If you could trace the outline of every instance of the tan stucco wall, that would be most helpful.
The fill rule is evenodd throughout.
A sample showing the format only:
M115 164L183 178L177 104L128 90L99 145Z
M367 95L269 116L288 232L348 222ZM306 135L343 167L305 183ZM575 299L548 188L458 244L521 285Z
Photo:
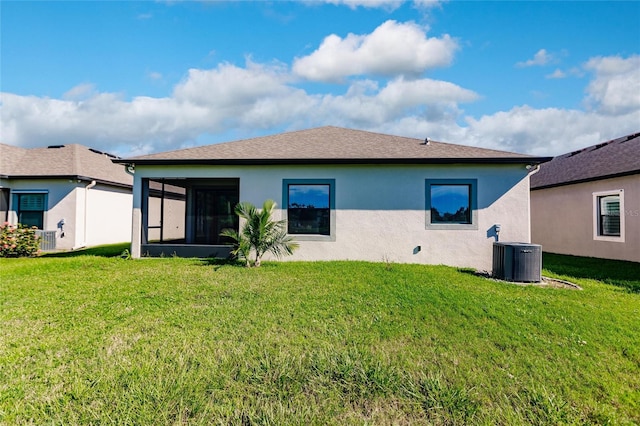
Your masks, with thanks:
M282 207L282 191L283 179L335 179L336 241L301 241L299 250L286 260L357 260L439 264L471 267L491 271L493 237L489 234L495 223L502 226L501 241L530 242L529 211L529 184L528 173L523 165L486 166L444 166L263 166L241 167L167 167L137 166L135 176L132 247L132 255L140 256L141 178L208 178L227 177L240 179L240 200L262 205L264 199L272 198ZM440 230L426 229L425 194L425 179L477 179L478 213L478 230Z
M178 239L185 239L185 217L186 201L167 198L164 201L164 211L163 231L162 235L165 240ZM161 199L157 197L149 197L149 204L148 221L150 226L160 226L161 208ZM160 240L160 229L150 229L148 237L149 241Z
M640 262L640 175L628 176L532 191L531 196L531 208L532 242L541 244L545 252ZM602 241L594 239L594 217L593 192L611 191L624 190L624 242Z

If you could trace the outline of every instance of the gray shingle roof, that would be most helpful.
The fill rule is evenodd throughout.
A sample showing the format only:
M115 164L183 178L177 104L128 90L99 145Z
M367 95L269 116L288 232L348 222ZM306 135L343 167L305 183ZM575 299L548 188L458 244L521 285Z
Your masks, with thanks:
M132 186L133 181L132 176L126 173L122 165L114 164L111 160L116 157L76 144L62 145L54 147L27 149L4 144L0 144L0 175L12 178L23 178L78 177L123 186Z
M640 173L640 133L636 133L605 142L556 157L541 166L540 171L531 177L531 189L539 189L607 178L611 177L628 175Z
M335 163L449 162L491 162L497 160L522 163L529 162L534 163L549 160L520 154L432 141L427 145L420 139L402 137L336 127L329 126L306 130L290 132L267 136L141 156L128 159L114 160L120 163L151 164L185 164L192 163L215 164L290 164Z

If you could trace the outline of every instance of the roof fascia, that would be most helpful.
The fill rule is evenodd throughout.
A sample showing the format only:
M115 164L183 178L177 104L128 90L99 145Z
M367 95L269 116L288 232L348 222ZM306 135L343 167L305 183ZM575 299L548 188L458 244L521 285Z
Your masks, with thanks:
M424 164L524 164L535 165L550 161L553 157L496 157L492 158L433 158L425 159L421 158L379 159L114 159L113 162L119 164L150 165L337 165L361 165L366 164L373 165Z
M19 179L31 180L44 179L54 179L75 180L87 182L96 181L96 183L117 187L132 189L134 185L130 185L112 181L102 179L98 179L90 177L78 175L8 175L6 176L2 176L3 178L16 180Z

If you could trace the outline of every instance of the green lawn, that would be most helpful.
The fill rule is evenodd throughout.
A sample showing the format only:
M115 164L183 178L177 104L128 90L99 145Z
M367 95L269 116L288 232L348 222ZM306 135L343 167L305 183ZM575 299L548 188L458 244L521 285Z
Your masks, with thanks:
M578 282L584 291L505 284L450 267L355 262L309 263L266 263L259 269L247 269L230 264L176 258L129 260L119 258L122 246L79 253L27 259L0 259L0 424L150 424L322 424L640 424L640 295L629 287L609 285L579 269L559 270L554 265L544 273Z
M640 293L640 264L633 262L611 260L563 255L548 253L543 253L543 263L549 275L553 274L567 276L574 280L578 278L587 279L594 279L606 283L622 287L636 293Z

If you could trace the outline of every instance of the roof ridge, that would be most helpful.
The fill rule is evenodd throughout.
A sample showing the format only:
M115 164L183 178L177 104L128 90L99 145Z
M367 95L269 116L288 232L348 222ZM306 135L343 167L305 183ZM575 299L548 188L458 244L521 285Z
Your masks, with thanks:
M330 125L326 126L319 127L316 129L327 128L332 128L342 130L358 132L367 133L372 135L381 136L379 135L393 137L419 141L422 139L418 138L392 134L388 133L383 133L360 129L346 128L345 127L335 126ZM313 130L316 128L308 129L309 130Z
M597 150L615 143L623 143L634 139L640 137L640 132L636 132L631 134L622 136L615 138L602 142L585 147L571 152L562 154L555 157L555 158L566 157L566 158L575 156L579 154L590 152Z

